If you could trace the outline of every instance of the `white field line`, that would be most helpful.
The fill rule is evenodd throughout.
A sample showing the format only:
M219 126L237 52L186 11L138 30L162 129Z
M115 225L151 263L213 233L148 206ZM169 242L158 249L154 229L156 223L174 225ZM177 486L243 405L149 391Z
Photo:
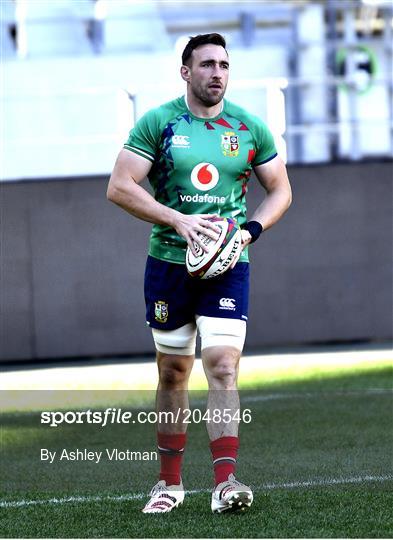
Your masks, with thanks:
M372 482L383 482L393 480L393 474L377 475L378 476L369 475L345 478L339 478L321 479L302 481L283 483L273 483L263 484L253 488L256 491L269 491L283 489L294 489L298 488L352 484L358 484ZM136 493L136 494L113 496L73 496L61 498L54 498L42 500L0 501L0 508L17 508L38 505L45 505L49 504L60 505L68 503L75 503L112 502L125 502L143 499L147 497L147 493ZM210 489L186 490L187 494L211 493Z
M263 395L241 397L241 390L240 393L240 399L242 403L247 402L254 402L267 401L291 399L322 398L338 396L339 397L356 397L364 395L380 395L393 394L393 389L375 388L364 388L366 389L352 390L347 391L317 392L285 393L275 393Z
M367 388L363 389L346 391L316 392L283 393L274 393L262 395L250 396L242 396L242 392L246 392L248 389L240 390L240 404L256 402L263 402L283 400L312 399L320 399L332 397L357 397L365 395L393 395L393 389L383 388ZM191 409L197 406L202 406L206 405L206 400L191 400L190 405L191 405Z

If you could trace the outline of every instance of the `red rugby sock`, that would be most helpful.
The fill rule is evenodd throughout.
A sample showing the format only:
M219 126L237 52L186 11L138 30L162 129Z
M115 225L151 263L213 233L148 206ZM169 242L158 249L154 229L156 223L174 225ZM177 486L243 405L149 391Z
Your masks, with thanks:
M158 449L160 456L161 466L159 480L165 480L167 486L172 485L179 485L181 480L181 465L184 449L186 442L186 433L174 434L165 434L157 432Z
M235 473L237 454L239 446L239 437L228 436L226 437L222 437L210 442L210 447L213 460L215 482L216 487L219 483L226 481L229 475Z

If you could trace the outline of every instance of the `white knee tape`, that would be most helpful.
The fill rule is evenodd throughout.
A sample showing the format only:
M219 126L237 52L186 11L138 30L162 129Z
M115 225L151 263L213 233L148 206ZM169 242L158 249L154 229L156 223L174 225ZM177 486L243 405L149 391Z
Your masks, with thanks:
M152 328L153 340L154 338L156 350L166 354L185 355L191 355L195 354L196 334L196 325L193 323L189 323L174 330L163 330Z
M202 343L201 348L202 350L208 347L215 346L230 346L242 351L244 345L246 333L246 322L242 320L238 319L221 318L202 316L197 316L196 320Z

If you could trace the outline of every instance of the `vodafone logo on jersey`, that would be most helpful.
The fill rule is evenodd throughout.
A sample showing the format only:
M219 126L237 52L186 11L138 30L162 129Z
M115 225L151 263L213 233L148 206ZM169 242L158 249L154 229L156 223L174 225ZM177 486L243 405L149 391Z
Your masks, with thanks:
M194 167L191 173L191 180L193 184L198 190L205 191L211 190L213 188L217 185L219 178L219 173L216 167L210 163L202 162L204 163L200 163Z

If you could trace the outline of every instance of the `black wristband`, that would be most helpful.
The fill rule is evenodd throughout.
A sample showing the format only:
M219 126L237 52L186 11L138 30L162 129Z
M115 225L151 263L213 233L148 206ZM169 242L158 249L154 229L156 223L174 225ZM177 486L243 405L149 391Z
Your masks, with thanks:
M259 237L263 231L264 230L262 225L257 221L248 221L243 228L249 232L251 236L251 242L249 243L254 243Z

